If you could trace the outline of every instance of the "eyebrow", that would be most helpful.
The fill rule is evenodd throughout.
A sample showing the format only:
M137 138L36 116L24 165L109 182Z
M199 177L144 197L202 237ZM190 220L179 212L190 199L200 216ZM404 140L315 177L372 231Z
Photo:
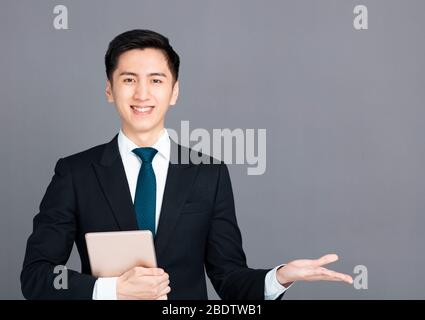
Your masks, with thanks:
M167 77L165 73L159 72L156 72L148 74L148 76L161 76L166 78Z
M133 72L125 71L122 72L118 75L121 76L125 75L129 76L133 76L138 77L138 74ZM154 73L149 73L148 76L161 76L166 78L168 76L164 73L160 72L152 72Z
M138 75L139 74L132 72L124 71L120 73L119 76L127 75L132 76L133 76L137 77Z

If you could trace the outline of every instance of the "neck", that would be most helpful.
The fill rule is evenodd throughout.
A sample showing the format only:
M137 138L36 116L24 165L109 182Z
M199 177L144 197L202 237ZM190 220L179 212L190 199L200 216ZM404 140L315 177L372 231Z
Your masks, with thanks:
M162 127L157 130L153 131L146 132L140 133L134 133L130 132L124 128L122 128L123 133L132 141L139 147L150 147L155 144L158 140L162 133L164 128Z

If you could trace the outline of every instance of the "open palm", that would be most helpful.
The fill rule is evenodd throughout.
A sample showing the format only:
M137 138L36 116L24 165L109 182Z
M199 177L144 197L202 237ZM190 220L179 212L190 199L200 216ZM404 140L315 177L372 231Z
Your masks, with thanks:
M299 280L308 281L342 281L352 284L353 280L351 276L346 274L341 273L322 267L325 265L337 261L339 257L335 254L327 254L318 259L302 259L291 261L277 270L277 279L283 286Z

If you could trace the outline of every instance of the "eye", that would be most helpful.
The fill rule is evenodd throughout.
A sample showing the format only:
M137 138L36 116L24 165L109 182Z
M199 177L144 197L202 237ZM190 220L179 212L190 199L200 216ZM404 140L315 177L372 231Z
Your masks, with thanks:
M152 83L157 84L163 83L162 82L162 80L158 79L152 79Z
M131 78L124 78L123 81L125 83L134 83L135 81L135 79Z

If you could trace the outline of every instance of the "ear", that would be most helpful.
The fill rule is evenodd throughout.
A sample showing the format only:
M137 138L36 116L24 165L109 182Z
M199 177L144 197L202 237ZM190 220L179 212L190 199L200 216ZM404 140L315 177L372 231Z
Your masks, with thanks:
M180 82L176 81L173 87L173 89L172 96L170 101L170 105L175 105L177 101L179 93L179 83Z
M107 99L107 101L111 103L115 102L114 101L114 98L112 92L112 85L109 79L108 81L107 79L105 92Z

